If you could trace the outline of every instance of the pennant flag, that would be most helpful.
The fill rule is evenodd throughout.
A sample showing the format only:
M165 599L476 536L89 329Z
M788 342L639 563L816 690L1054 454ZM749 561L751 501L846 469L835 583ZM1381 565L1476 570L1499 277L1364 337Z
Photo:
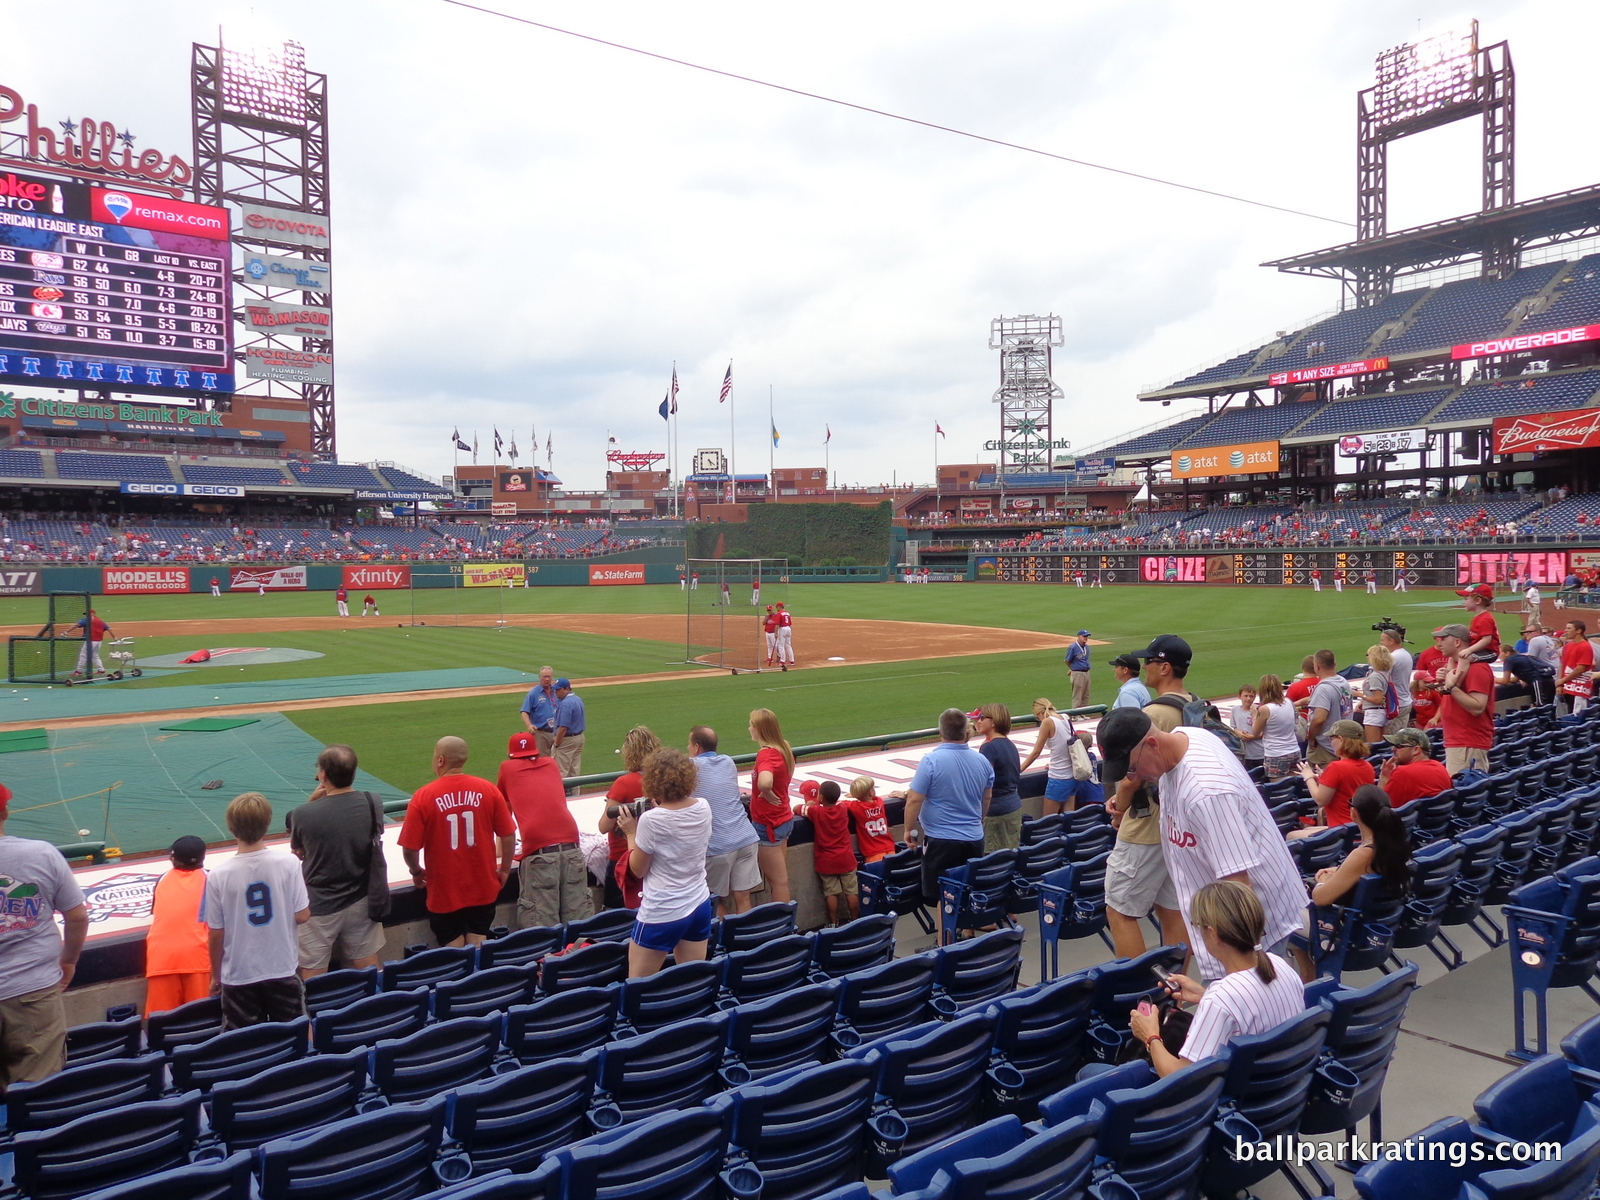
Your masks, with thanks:
M774 423L771 428L771 437L773 446L776 447L780 442L780 435Z
M940 425L936 421L936 434L942 438L947 436L945 432Z
M453 430L451 437L453 441L459 441L460 439L459 429L458 427Z
M728 399L731 393L732 386L731 373L731 360L722 383L719 396L719 403L724 402Z
M825 425L825 445L831 442L831 428Z
M664 421L669 421L669 406L671 399L670 393L663 400L658 409L659 414Z
M515 440L515 435L513 431L508 451L508 455L511 461L515 463L519 453Z
M475 431L475 433L471 448L473 455L476 456L478 452L478 437Z
M454 444L456 449L462 451L470 451L471 447L460 438L459 434L456 434Z
M503 451L503 442L501 436L498 431L496 426L493 430L495 456L497 456Z

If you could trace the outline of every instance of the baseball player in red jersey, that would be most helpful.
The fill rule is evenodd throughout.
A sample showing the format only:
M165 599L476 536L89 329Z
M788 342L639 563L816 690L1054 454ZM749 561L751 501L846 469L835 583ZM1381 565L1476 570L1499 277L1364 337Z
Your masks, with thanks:
M772 606L767 606L763 623L766 649L766 665L776 665L779 622Z
M792 647L792 616L786 609L783 602L778 602L776 615L778 623L777 642L781 668L784 672L795 662Z

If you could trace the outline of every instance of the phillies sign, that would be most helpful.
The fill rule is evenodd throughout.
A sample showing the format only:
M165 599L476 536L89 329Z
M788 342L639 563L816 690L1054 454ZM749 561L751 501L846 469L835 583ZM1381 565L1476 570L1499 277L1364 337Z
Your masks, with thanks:
M382 566L344 566L342 581L345 588L362 590L395 589L405 589L411 587L411 568L407 565L399 566L386 565Z
M1600 409L1586 409L1495 419L1493 423L1493 452L1497 454L1519 453L1600 446Z
M1452 359L1456 360L1481 358L1525 351L1531 351L1600 340L1600 325L1586 325L1557 330L1515 335L1453 346L1451 350Z
M47 163L60 172L86 178L117 176L155 187L181 198L194 177L192 167L182 158L149 148L134 152L135 137L124 130L119 132L113 124L86 117L79 121L41 122L36 105L27 103L19 92L0 83L0 125L26 117L26 128L15 132L21 140L22 153L34 163Z
M1268 381L1271 386L1335 379L1385 371L1390 366L1387 356L1372 359L1272 373Z

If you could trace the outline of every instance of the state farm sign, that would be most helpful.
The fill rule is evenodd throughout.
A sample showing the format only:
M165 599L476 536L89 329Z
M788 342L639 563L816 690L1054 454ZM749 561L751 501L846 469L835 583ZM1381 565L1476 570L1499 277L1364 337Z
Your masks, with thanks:
M102 594L139 594L184 593L190 591L190 574L188 568L102 568Z
M1453 346L1451 352L1452 360L1471 359L1552 348L1591 341L1600 340L1600 325L1587 325L1555 330L1487 339L1481 341Z
M1584 409L1497 419L1493 421L1493 452L1497 454L1521 453L1600 446L1600 409Z
M643 565L629 564L623 565L610 564L604 565L591 565L589 569L589 585L641 585L645 583L645 569Z
M344 566L342 581L345 588L366 590L389 589L405 589L411 587L411 570L409 566Z

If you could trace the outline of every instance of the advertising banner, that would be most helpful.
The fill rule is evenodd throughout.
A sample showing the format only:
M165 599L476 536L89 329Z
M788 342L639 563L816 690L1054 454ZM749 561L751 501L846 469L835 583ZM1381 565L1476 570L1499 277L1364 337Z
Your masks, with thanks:
M303 566L273 568L231 568L229 590L253 591L262 589L269 590L307 590L307 568Z
M1337 443L1337 455L1343 458L1352 458L1365 455L1407 453L1426 449L1428 445L1428 432L1424 429L1404 430L1348 435L1339 439Z
M245 252L241 269L249 281L268 287L300 290L328 295L332 293L331 265L325 263L291 257L252 252Z
M1504 582L1512 578L1530 579L1539 584L1561 584L1567 575L1567 552L1535 552L1523 553L1503 551L1499 552L1462 552L1457 554L1457 585L1462 586L1484 583Z
M1175 479L1278 472L1279 468L1279 442L1271 441L1228 445L1180 451L1171 456L1171 475Z
M1595 447L1600 444L1600 409L1585 409L1493 419L1493 453L1506 454Z
M295 305L273 302L248 302L244 308L246 324L252 329L264 331L276 335L289 335L320 338L331 338L331 308L307 305Z
M589 582L590 586L605 585L641 585L645 583L645 566L637 564L617 564L595 565L591 564L589 568Z
M190 576L188 567L152 567L124 568L102 568L102 581L101 592L106 595L133 594L187 593L190 589Z
M298 383L315 383L328 384L333 382L333 357L330 351L310 352L278 347L253 345L245 347L246 376L253 379L264 379Z
M497 490L502 493L509 494L528 493L532 491L535 480L535 471L531 470L508 470L500 472L497 481Z
M1472 359L1577 344L1600 339L1600 325L1587 325L1562 329L1501 337L1452 346L1451 355L1453 360Z
M493 501L491 505L491 516L496 517L516 517L518 510L517 501Z
M1372 359L1278 372L1269 375L1269 385L1274 386L1349 377L1385 371L1389 366L1389 361L1385 356Z
M91 188L91 219L103 224L190 235L217 242L226 241L229 236L229 224L226 210L172 198L137 193Z
M172 495L241 498L246 494L243 485L152 483L126 482L120 483L120 492L124 494L143 495Z
M525 586L525 568L523 563L467 563L462 566L462 581L464 587Z
M1140 561L1140 575L1143 582L1166 583L1235 583L1234 555L1169 555L1165 556L1143 556Z
M263 241L326 248L330 245L329 217L289 210L258 203L238 202L240 230L237 237L249 241Z
M405 589L411 587L411 569L409 565L348 566L343 566L342 583L348 589L371 590L384 589Z
M8 569L0 569L0 596L35 596L43 594L42 581L42 573L38 570Z

